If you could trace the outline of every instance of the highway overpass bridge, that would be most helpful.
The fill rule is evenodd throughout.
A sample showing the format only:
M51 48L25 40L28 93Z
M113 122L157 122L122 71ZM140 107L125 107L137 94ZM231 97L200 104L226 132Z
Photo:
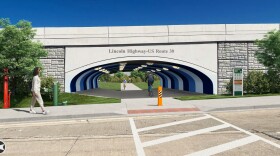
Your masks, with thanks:
M215 24L211 25L175 25L153 26L134 26L112 27L51 27L37 28L37 34L35 40L42 42L49 53L48 57L40 59L45 68L44 74L55 77L62 85L62 89L66 92L74 92L98 88L98 78L105 73L113 73L119 70L128 71L139 70L152 72L160 77L161 82L164 88L174 89L207 94L220 94L225 93L227 84L232 76L232 69L238 67L243 68L245 76L251 70L266 70L261 64L260 65L253 54L259 49L254 43L255 40L263 38L268 31L275 30L279 30L280 24Z

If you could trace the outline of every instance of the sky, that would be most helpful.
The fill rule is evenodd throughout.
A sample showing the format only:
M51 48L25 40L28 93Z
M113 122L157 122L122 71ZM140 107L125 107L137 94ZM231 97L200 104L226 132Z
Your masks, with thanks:
M83 27L106 26L134 26L157 25L176 25L199 24L218 24L269 23L280 23L280 0L2 0L0 3L0 18L9 18L13 24L14 24L23 19L32 22L32 27Z

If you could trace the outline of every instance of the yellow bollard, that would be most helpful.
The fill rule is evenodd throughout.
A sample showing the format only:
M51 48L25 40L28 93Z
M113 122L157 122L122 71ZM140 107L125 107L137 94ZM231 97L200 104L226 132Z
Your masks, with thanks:
M162 86L159 86L158 89L158 106L162 106Z

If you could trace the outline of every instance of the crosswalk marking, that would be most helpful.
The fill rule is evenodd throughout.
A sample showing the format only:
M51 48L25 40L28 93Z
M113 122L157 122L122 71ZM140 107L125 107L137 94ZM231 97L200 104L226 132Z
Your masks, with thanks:
M163 143L172 141L177 140L188 137L196 135L201 134L208 132L217 130L229 127L229 125L227 124L222 124L224 125L220 125L207 128L194 131L193 131L186 133L176 135L172 136L170 136L154 140L142 143L143 147L146 147L155 145Z
M227 124L236 129L249 135L254 136L267 143L276 147L280 149L280 145L271 141L261 137L257 135L245 130L231 124L219 119L208 114L205 114L205 115L210 117L222 123Z
M130 123L133 136L136 148L137 154L139 156L145 156L145 153L143 148L141 144L141 141L137 132L137 131L133 118L129 118Z
M136 146L137 154L139 156L145 156L144 147L147 147L164 143L181 139L201 134L221 129L229 127L231 127L244 133L249 135L248 137L233 141L223 144L212 147L199 151L190 154L186 156L189 156L212 155L227 151L235 148L249 144L255 142L259 140L263 141L280 149L280 145L252 133L224 121L208 114L203 114L206 116L190 119L168 123L154 126L146 127L139 129L136 128L133 118L129 118L134 140ZM139 136L138 132L140 132L167 127L180 124L189 123L195 121L203 120L204 119L213 119L222 123L224 124L216 126L215 126L197 130L184 133L171 136L165 137L158 139L149 141L142 143Z
M205 116L201 117L192 119L185 120L173 122L159 125L153 126L143 128L136 130L139 132L151 130L162 128L176 125L181 124L188 123L190 122L202 120L210 118L211 117Z
M254 136L251 136L244 138L230 142L213 147L206 149L187 155L185 156L201 156L201 155L205 156L209 156L223 152L229 150L242 146L248 144L255 142L259 140L261 140L260 139Z

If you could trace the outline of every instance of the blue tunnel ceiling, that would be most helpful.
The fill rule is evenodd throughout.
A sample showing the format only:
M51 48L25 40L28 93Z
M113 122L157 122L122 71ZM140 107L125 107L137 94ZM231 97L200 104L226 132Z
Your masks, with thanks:
M151 72L159 76L162 84L163 88L167 88L187 91L208 94L213 94L213 84L209 77L197 70L186 66L172 63L168 62L152 61L128 61L124 62L119 62L93 67L83 71L78 74L72 79L70 84L71 92L75 92L80 91L91 89L98 88L98 79L102 74L107 73L115 73L121 70L124 72L128 72L136 70L147 72Z

